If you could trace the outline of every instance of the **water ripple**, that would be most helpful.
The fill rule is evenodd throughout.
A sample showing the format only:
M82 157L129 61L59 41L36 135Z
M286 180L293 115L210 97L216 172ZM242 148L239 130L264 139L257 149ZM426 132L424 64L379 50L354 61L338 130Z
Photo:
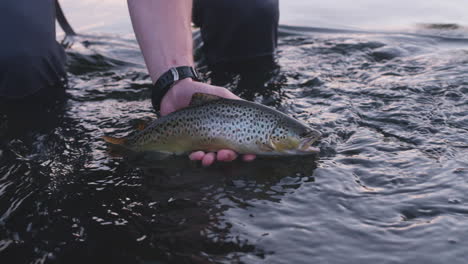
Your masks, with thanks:
M0 164L0 254L19 262L78 263L93 261L120 263L308 263L312 262L343 263L463 263L467 245L466 232L468 173L467 108L468 83L466 79L468 52L464 42L410 34L286 28L282 28L276 65L271 66L221 78L199 61L203 76L209 81L222 84L248 99L275 107L319 129L323 134L320 157L280 159L259 159L252 163L236 162L205 168L183 157L158 160L150 156L117 156L109 152L101 139L104 134L125 136L133 132L134 123L155 119L149 100L151 82L147 74L135 40L104 35L82 36L68 49L69 85L67 102L57 111L42 119L26 115L21 125L39 122L42 126L25 128L9 122L1 125ZM425 26L423 30L465 30Z

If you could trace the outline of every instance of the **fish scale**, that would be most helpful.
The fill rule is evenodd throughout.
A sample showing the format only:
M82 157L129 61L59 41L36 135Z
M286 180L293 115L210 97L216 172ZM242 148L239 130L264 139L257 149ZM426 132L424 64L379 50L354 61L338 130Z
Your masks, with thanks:
M307 149L313 142L319 138L320 133L304 124L274 109L250 101L227 99L205 94L195 94L190 106L155 120L145 129L126 139L117 139L105 137L106 141L113 144L119 144L135 151L154 151L178 154L199 150L208 151L216 151L222 149L231 149L242 154L300 154L318 151L314 148Z

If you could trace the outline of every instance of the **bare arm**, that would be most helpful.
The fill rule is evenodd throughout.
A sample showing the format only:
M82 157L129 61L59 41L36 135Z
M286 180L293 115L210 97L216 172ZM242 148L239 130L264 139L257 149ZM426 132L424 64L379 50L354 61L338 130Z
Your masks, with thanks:
M173 67L182 66L194 66L193 57L193 46L191 26L192 0L128 0L128 5L134 31L141 49L149 72L153 83L165 72ZM200 92L212 94L228 98L238 99L239 98L224 88L193 81L189 78L180 81L175 84L162 99L160 113L164 115L187 106L189 103L193 93ZM230 161L236 158L237 154L231 150L222 150L217 153L206 153L199 151L191 154L190 158L194 160L201 160L204 165L211 165L216 159L220 161ZM255 155L245 155L244 160L253 160Z
M134 31L144 56L145 62L147 66L151 77L154 83L161 75L172 67L179 66L193 66L191 22L191 16L192 0L128 0L128 5Z

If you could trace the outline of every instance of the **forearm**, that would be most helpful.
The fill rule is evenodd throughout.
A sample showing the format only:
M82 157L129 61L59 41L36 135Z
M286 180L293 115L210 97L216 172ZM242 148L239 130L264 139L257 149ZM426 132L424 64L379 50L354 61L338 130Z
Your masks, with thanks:
M171 67L182 66L193 66L193 46L191 30L191 20L192 0L128 0L128 5L134 31L144 57L145 62L151 77L154 82L165 72Z

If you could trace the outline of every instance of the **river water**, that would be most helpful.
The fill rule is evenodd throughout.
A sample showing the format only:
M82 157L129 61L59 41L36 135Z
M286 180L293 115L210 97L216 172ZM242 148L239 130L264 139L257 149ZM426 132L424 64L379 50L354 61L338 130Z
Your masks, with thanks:
M64 1L65 11L81 36L67 49L69 80L66 103L53 111L22 120L27 130L1 126L0 166L0 263L468 263L468 83L468 33L466 16L467 4L461 1L416 1L409 7L403 0L376 6L375 1L362 1L352 5L338 0L328 4L305 1L282 1L282 23L295 26L281 26L276 66L266 69L254 69L246 76L229 76L224 84L245 98L274 107L309 124L324 134L318 145L322 152L316 157L259 159L252 163L236 162L204 168L182 156L162 161L145 157L122 157L109 152L101 138L105 134L124 136L132 132L135 123L155 118L149 100L150 81L127 17L126 4L114 1ZM207 81L214 81L210 70L200 67ZM92 13L95 21L87 18Z

